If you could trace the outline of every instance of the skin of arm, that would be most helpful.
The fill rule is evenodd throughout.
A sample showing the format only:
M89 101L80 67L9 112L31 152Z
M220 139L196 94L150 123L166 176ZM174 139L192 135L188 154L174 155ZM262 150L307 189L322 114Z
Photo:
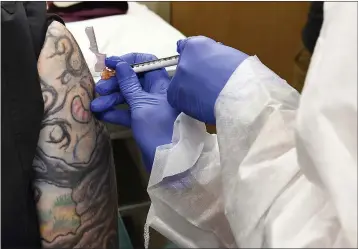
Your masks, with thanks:
M38 62L38 67L44 104L44 112L39 140L33 166L35 173L34 188L40 222L40 230L43 247L50 248L118 248L117 203L116 183L114 165L110 137L104 125L94 117L90 111L90 102L94 97L94 82L78 45L72 35L61 23L53 21L48 28L44 44Z

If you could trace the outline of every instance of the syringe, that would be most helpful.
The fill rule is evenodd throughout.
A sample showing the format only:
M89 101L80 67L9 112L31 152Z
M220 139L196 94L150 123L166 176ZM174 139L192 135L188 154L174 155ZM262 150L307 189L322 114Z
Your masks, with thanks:
M106 68L105 63L106 54L101 53L99 52L96 38L94 30L92 26L86 27L85 32L87 34L90 44L90 50L95 54L97 61L94 67L94 72L102 72L102 78L112 77L115 73L114 71ZM179 60L179 55L174 55L176 56L172 56L154 60L140 63L132 64L131 66L136 73L140 73L177 65Z
M173 66L178 64L179 59L179 55L174 55L176 56L172 56L154 60L141 63L133 64L130 66L133 68L134 72L139 73L150 71L162 68Z

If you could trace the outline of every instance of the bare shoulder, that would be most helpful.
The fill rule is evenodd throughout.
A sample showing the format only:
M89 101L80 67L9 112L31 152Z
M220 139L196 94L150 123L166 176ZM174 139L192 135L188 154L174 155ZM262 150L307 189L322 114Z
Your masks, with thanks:
M117 248L117 199L113 157L110 139L104 125L95 118L90 111L90 103L94 96L94 82L80 49L74 38L64 25L54 20L48 28L44 44L38 60L38 68L44 105L44 112L36 156L33 163L33 167L36 173L34 185L37 193L36 199L40 222L40 228L43 244L47 248Z

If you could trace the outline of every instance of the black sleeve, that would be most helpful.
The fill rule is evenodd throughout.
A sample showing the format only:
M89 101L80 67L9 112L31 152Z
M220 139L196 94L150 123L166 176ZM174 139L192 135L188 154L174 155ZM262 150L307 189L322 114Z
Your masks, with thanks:
M40 130L44 107L37 68L37 61L43 45L47 28L48 19L45 2L7 2L1 1L1 118L1 196L1 248L41 248L37 213L32 186L33 173L32 164L35 154Z
M302 38L304 46L312 53L316 44L316 42L319 36L323 21L323 2L312 2L310 8L308 16L308 19L304 28L302 32Z

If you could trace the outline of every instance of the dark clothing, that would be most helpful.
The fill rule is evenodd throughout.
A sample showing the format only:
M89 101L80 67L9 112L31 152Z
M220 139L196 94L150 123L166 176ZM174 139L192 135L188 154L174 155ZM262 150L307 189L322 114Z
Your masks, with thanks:
M319 36L323 21L323 2L312 2L310 8L308 16L308 19L304 28L302 32L302 37L303 43L307 50L312 54L317 40Z
M54 13L60 16L66 22L80 21L85 20L113 15L117 15L126 14L128 10L128 2L117 2L97 1L92 2L83 2L67 7L57 7L50 2L49 3L48 13Z
M293 78L290 82L293 87L298 91L301 92L303 88L306 76L310 62L312 54L314 50L317 40L318 39L323 22L323 2L312 2L309 10L308 17L307 21L302 31L302 38L303 46L295 58L294 65Z
M54 18L46 16L46 2L1 2L1 77L1 159L1 248L40 248L40 236L36 208L32 186L33 174L32 165L37 145L44 108L37 68L37 61L43 45L48 24Z

